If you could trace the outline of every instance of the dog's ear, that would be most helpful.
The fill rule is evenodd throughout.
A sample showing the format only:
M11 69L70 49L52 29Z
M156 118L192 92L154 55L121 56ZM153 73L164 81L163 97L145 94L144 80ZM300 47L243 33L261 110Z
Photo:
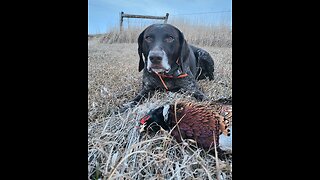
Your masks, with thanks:
M142 46L144 33L146 31L144 31L139 35L138 40L138 52L140 60L139 61L139 72L144 68L144 64L143 55L142 57L143 50Z
M184 64L187 60L189 56L190 51L187 43L182 32L178 30L179 34L180 51L180 55L179 57L178 64L180 64L181 68L182 71L185 72L185 69Z

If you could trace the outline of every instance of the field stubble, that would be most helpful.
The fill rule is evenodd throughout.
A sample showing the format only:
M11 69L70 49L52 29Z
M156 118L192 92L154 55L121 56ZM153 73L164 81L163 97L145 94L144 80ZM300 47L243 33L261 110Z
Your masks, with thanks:
M163 104L165 102L172 102L181 98L196 101L191 97L183 94L175 93L156 92L154 96L149 98L142 104L130 109L127 113L118 114L118 106L134 98L141 88L142 73L138 71L138 56L136 43L118 43L110 44L100 43L98 39L94 39L88 40L88 174L88 179L96 179L100 178L107 179L143 179L147 178L166 179L196 179L216 179L216 160L214 156L206 153L202 149L193 148L192 142L188 145L178 144L165 132L160 132L154 136L145 135L140 138L137 127L140 119L151 109ZM205 80L199 81L199 85L204 92L211 100L215 100L232 96L232 49L227 47L198 46L209 52L212 56L215 62L215 79L212 81ZM225 161L219 160L220 178L228 179L232 179L232 158Z

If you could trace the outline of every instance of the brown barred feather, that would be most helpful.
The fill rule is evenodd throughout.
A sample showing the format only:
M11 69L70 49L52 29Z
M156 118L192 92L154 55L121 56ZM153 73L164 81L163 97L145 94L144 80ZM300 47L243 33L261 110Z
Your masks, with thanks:
M172 129L171 135L176 138L177 141L180 142L184 139L192 139L196 141L199 147L201 147L207 150L213 148L214 144L214 136L217 147L219 144L219 136L222 134L229 136L230 135L228 127L231 122L232 116L232 105L224 105L220 103L214 103L188 102L180 101L175 104L171 105L169 109L169 119L167 123L170 124L170 128L176 127ZM174 111L176 105L177 112ZM177 121L182 120L180 122L176 122L176 118ZM177 123L179 124L176 126Z
M216 105L214 107L199 103L181 102L177 102L177 113L174 112L174 105L172 105L170 111L171 115L172 125L174 126L176 125L175 118L176 113L178 121L183 115L185 115L178 125L179 126L172 130L172 135L181 143L181 138L186 139L193 139L197 142L199 147L201 147L205 149L209 149L213 147L214 137L216 138L217 146L219 145L219 136L221 133L225 135L229 135L228 128L228 124L225 123L225 118L221 115L220 115L223 110L222 106ZM180 134L178 129L177 128L180 128ZM216 110L221 110L217 112Z

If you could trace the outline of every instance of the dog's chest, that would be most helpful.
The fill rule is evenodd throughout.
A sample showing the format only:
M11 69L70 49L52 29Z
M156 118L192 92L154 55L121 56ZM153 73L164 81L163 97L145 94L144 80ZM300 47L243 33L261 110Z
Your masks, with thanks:
M160 80L160 82L158 82L158 87L166 89L170 91L177 90L177 88L181 87L179 85L179 83L177 86L177 79L174 79L162 78L163 81Z
M157 76L152 77L148 76L144 77L144 82L145 86L151 89L164 89L170 91L176 91L178 90L185 84L184 79L174 78L167 78L163 77L161 78Z

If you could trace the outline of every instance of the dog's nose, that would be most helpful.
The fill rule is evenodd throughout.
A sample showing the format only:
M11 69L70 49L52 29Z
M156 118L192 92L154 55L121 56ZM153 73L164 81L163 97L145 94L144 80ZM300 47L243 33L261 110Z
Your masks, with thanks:
M164 55L162 51L150 51L149 54L149 58L152 63L160 63L162 61L163 57L163 55Z

